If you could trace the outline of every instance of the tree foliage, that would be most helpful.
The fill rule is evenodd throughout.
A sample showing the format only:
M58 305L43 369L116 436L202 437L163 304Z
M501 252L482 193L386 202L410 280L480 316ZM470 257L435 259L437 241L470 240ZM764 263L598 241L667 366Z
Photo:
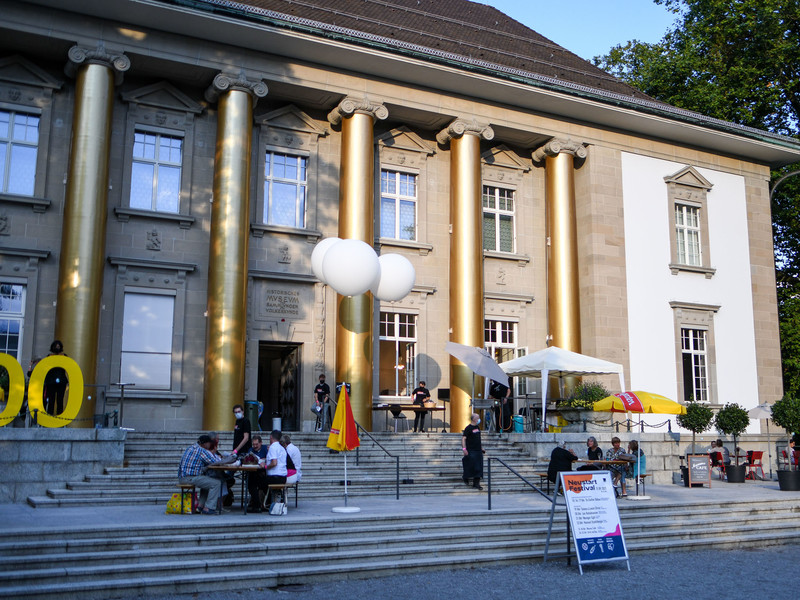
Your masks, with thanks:
M658 100L706 115L788 136L800 137L800 3L796 0L653 0L677 14L676 23L658 43L649 44L634 40L612 48L607 55L593 59L596 64ZM785 180L774 194L772 206L784 387L785 391L800 395L800 179L799 175ZM773 172L773 181L800 168L796 163Z

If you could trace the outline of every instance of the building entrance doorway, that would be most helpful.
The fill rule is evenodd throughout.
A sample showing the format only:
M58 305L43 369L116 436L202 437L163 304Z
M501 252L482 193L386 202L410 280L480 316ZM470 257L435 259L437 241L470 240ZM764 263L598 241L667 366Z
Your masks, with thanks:
M281 429L287 431L297 431L301 429L300 416L300 372L302 344L259 342L258 380L257 398L264 408L259 423L259 430L272 431L273 416L281 416Z

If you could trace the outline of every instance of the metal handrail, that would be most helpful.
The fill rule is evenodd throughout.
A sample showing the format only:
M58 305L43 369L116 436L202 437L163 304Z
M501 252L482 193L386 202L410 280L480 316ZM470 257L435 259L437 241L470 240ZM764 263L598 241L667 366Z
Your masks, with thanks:
M491 501L491 464L493 460L498 462L508 469L512 473L521 479L526 484L532 488L543 497L552 502L553 498L540 489L540 488L532 483L501 459L496 457L488 457L487 479L488 493L487 492L488 506L488 510L492 510Z
M392 454L386 449L359 423L354 419L357 429L357 431L360 430L369 437L371 441L379 447L388 457L396 459L396 499L399 500L400 478L400 457ZM360 445L356 449L356 465L359 465L359 451ZM337 407L337 402L332 397L329 401L333 404L333 408Z
M396 499L399 500L400 478L400 457L392 454L386 449L365 429L356 421L357 429L361 430L367 437L390 457L395 459L396 463ZM358 452L359 448L357 446L356 451L356 464L358 464Z

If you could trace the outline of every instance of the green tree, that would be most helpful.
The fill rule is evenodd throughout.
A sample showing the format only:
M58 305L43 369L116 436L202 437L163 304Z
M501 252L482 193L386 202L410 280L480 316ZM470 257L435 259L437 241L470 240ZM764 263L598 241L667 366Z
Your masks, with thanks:
M793 137L800 137L800 3L796 0L653 0L677 14L675 24L658 43L649 44L634 40L612 48L606 56L595 57L594 63L658 100L712 117ZM773 196L772 209L784 387L786 392L800 395L800 175L785 180ZM795 164L773 172L773 181L799 168Z
M682 427L692 432L692 453L696 452L695 442L696 434L705 431L709 428L714 417L713 411L707 406L690 400L686 405L686 414L678 415L676 419L678 424Z

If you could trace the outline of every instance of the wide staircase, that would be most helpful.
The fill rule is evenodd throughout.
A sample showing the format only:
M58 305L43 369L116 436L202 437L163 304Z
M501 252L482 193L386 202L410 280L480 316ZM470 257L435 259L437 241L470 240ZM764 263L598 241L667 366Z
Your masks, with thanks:
M339 517L240 519L177 517L173 524L99 526L0 533L0 598L35 599L61 597L89 599L142 596L149 593L192 593L215 590L241 590L243 586L259 588L457 568L528 563L542 558L548 527L548 506L543 501L541 510L459 510L457 501L451 514L359 516ZM796 501L760 501L729 505L721 512L716 504L692 502L668 505L620 504L621 520L630 552L754 547L785 542L800 533ZM557 510L551 551L562 552L566 544L564 509Z
M348 495L352 497L375 496L395 496L397 489L397 456L399 460L400 496L411 494L473 493L461 480L461 452L460 434L426 433L373 433L371 438L362 434L359 450L348 453ZM28 503L35 507L109 506L123 504L165 504L176 490L178 464L183 450L192 444L202 432L163 433L129 432L125 447L124 465L107 467L104 473L88 475L82 480L56 484L42 496L29 496ZM303 460L303 477L298 491L301 498L312 500L341 495L344 476L344 460L341 454L331 452L326 446L328 435L319 433L291 433L293 442L300 448ZM534 483L540 483L536 473L546 469L546 465L537 464L522 447L510 443L504 435L483 434L483 444L488 456L502 458L508 465ZM507 492L521 492L528 486L506 469L495 469L493 475L498 489ZM232 433L220 435L220 449L226 450L232 448ZM268 432L261 436L268 444ZM236 497L239 501L239 488L237 484Z

